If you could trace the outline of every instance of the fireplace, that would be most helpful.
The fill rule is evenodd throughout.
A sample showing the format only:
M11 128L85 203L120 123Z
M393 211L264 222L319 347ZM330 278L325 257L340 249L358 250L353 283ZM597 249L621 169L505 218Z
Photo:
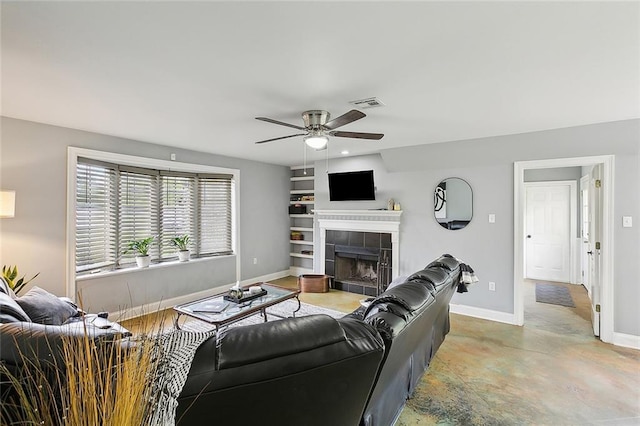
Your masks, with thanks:
M334 277L333 285L335 289L371 296L375 296L384 291L389 283L398 275L399 221L400 211L315 211L320 229L320 257L321 272Z
M371 296L375 296L384 291L391 280L391 266L390 261L392 252L391 245L391 233L368 233L348 231L334 231L330 230L326 232L325 255L325 274L333 276L335 289Z

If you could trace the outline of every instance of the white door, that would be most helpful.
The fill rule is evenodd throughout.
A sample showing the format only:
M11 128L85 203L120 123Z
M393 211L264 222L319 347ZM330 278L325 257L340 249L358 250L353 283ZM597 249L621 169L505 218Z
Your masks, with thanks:
M525 270L526 278L549 281L571 282L571 206L572 184L576 186L575 182L567 182L554 182L525 183L526 196L525 201L525 236L526 240L525 249Z
M581 263L581 282L590 295L591 291L590 280L591 269L590 268L590 260L591 258L589 254L590 248L591 211L589 202L590 182L590 174L581 178L580 183L580 202L581 224L580 229Z
M603 215L601 193L603 167L601 163L592 168L590 187L589 185L590 195L589 193L591 220L589 246L589 275L590 289L589 294L592 306L591 313L594 335L599 337L600 333L600 308L601 286L602 275L601 272L601 250L600 241L602 241L602 217Z

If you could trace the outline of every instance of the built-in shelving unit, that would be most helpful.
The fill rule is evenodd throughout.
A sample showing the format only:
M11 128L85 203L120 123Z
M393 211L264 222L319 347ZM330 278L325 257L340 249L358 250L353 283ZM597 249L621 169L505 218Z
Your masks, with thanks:
M290 212L290 274L296 276L309 273L313 273L314 269L313 259L314 241L314 220L313 209L315 202L314 179L314 166L296 166L291 168L290 189L290 205L303 212Z

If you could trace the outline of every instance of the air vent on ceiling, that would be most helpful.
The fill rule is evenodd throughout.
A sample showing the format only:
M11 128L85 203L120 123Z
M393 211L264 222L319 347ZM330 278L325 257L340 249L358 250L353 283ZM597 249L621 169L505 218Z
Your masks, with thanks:
M364 99L359 100L351 101L348 103L355 105L356 107L363 108L368 108L379 107L384 106L384 103L377 98L376 97L373 97Z

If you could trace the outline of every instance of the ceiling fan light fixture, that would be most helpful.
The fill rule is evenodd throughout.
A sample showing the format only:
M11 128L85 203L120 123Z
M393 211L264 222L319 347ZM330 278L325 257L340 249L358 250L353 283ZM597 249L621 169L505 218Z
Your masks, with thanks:
M304 142L310 147L317 150L322 149L327 145L328 141L328 137L323 135L310 135L303 138Z

